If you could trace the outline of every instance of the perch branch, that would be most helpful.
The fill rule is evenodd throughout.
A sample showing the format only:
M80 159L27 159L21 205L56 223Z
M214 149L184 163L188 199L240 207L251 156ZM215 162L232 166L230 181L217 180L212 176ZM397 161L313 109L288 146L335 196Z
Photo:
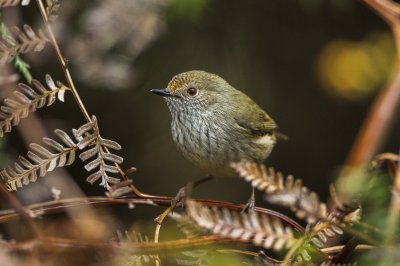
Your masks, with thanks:
M135 254L151 254L155 253L182 250L188 250L216 244L222 244L241 243L247 245L252 244L248 241L240 241L223 237L215 236L205 236L196 238L176 240L167 241L159 243L150 242L138 243L130 243L129 245L125 245L115 242L92 242L81 240L65 238L61 238L47 237L39 239L35 239L16 243L14 242L6 242L0 243L0 246L3 251L16 252L30 252L42 247L61 249L87 249L104 250L108 252L115 249L129 251Z
M65 212L69 208L85 205L90 205L94 207L99 207L119 205L127 205L132 204L137 205L160 206L171 206L171 198L167 197L153 198L145 199L147 198L119 198L97 197L81 197L77 198L74 198L55 200L30 205L25 207L28 210L32 212L39 212L43 215ZM304 233L304 228L295 221L287 216L275 211L263 208L255 207L254 211L266 214L274 217L282 221L293 228L302 233ZM210 200L198 199L197 201L206 206L214 206L238 211L242 210L243 206L242 204L235 204L227 202ZM3 211L0 211L0 224L18 219L18 216L15 210L7 210Z

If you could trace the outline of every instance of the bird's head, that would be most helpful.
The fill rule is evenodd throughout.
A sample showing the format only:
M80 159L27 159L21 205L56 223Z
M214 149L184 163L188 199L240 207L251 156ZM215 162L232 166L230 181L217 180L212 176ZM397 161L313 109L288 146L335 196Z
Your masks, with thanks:
M168 84L167 89L154 89L150 91L163 97L164 97L171 111L191 111L195 110L200 111L206 111L213 104L223 101L232 89L230 85L223 79L217 75L202 71L195 70L182 73L175 76L172 79Z

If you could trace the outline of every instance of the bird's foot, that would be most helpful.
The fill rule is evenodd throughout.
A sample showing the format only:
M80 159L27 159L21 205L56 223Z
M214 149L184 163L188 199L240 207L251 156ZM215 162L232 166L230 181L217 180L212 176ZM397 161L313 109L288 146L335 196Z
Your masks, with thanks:
M171 201L171 208L172 210L176 207L180 205L182 207L184 207L184 203L187 198L190 194L190 186L187 185L179 189L178 193L176 195Z
M243 213L246 212L250 212L254 211L255 205L255 194L253 189L250 197L247 202L244 206L241 212Z
M188 197L190 197L191 194L193 189L198 186L212 179L212 177L211 176L207 176L205 177L200 179L194 182L191 182L189 183L185 186L179 189L178 193L176 195L171 201L171 208L172 210L179 205L182 207L184 207L184 203Z

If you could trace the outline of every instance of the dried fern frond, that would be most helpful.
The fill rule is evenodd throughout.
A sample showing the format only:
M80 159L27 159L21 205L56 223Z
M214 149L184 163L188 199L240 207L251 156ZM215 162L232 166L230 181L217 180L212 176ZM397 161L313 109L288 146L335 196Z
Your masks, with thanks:
M55 133L61 141L61 143L47 137L43 138L43 142L49 147L46 148L36 143L30 144L30 151L28 151L26 158L22 156L19 157L19 162L17 162L12 166L8 166L7 168L0 171L0 176L5 182L10 190L16 190L24 185L27 185L31 182L35 182L37 178L43 176L48 172L52 171L57 167L63 167L72 164L75 159L75 155L78 148L72 139L63 131L56 128Z
M260 213L254 212L246 213L238 211L234 211L223 208L219 208L215 206L209 207L203 205L192 200L188 200L186 204L188 214L197 225L206 229L214 234L234 239L247 240L251 240L254 245L269 249L280 250L285 248L289 248L295 244L297 240L291 227L285 226L282 223L279 219Z
M39 29L37 35L30 26L25 24L23 27L23 30L21 30L17 27L12 27L10 31L2 34L3 41L0 42L0 61L4 62L11 58L20 53L37 52L41 51L49 40L42 30Z
M123 250L110 265L138 266L145 265L150 265L149 263L153 263L151 265L155 265L155 261L159 261L158 255L152 254L134 254L131 252L126 251ZM142 236L141 234L134 231L128 232L126 230L124 234L117 230L117 241L123 246L128 246L134 243L148 243L153 242L146 236Z
M29 5L30 1L30 0L0 0L0 7L4 7L15 6L21 4L23 6Z
M56 86L50 75L47 74L45 78L49 90L36 80L32 80L33 88L23 83L19 83L19 90L14 92L14 98L6 98L3 105L0 108L0 137L3 137L4 133L12 131L12 126L18 125L21 119L27 117L29 113L45 106L49 106L54 103L57 97L60 101L64 101L64 92L70 89L58 81Z
M100 185L110 190L110 184L114 184L119 183L120 179L109 176L109 174L115 174L120 172L117 166L123 162L123 158L110 152L109 149L116 150L120 150L121 146L117 142L107 139L103 139L100 134L96 117L92 116L92 121L82 126L78 129L73 131L74 136L78 141L78 146L80 150L86 150L80 154L79 158L84 162L93 159L85 165L85 169L89 172L96 169L98 169L87 178L87 182L92 184L101 178L101 182ZM108 164L107 162L111 163L113 164Z
M59 9L61 4L60 4L59 0L47 0L46 3L47 4L46 8L46 12L49 19L51 21L55 20L57 17L58 16L57 13Z
M301 179L294 179L294 177L290 175L285 178L281 172L276 172L272 167L267 170L265 166L250 162L241 162L237 163L232 163L232 167L247 181L251 183L251 185L266 194L266 200L271 203L277 204L291 209L299 218L304 219L309 223L314 223L321 218L327 218L328 214L326 204L320 202L317 194L308 190L302 183Z
M169 214L169 216L177 222L177 227L185 234L187 238L191 238L201 236L206 234L207 230L204 228L195 223L193 223L193 221L191 217L187 215L174 212Z
M346 208L339 208L334 211L330 213L326 219L320 220L315 224L306 226L306 232L311 238L311 242L319 248L323 248L328 239L337 235L343 235L343 230L346 226L350 226L360 221L361 215L361 207L354 207L352 208L348 207Z
M110 186L109 190L105 193L107 197L114 198L118 198L132 193L132 189L131 186L133 182L132 180L128 179L120 182L111 186Z

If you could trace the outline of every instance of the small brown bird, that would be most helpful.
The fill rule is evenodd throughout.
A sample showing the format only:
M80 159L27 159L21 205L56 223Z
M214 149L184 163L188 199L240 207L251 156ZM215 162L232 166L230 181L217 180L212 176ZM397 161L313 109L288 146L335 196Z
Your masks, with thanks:
M165 89L154 89L150 91L164 97L172 116L171 128L173 139L177 147L187 159L200 168L207 174L216 177L234 177L238 176L231 166L231 162L238 162L243 160L261 163L269 156L276 142L276 125L272 118L251 99L246 95L233 87L219 76L203 71L189 71L174 76Z

